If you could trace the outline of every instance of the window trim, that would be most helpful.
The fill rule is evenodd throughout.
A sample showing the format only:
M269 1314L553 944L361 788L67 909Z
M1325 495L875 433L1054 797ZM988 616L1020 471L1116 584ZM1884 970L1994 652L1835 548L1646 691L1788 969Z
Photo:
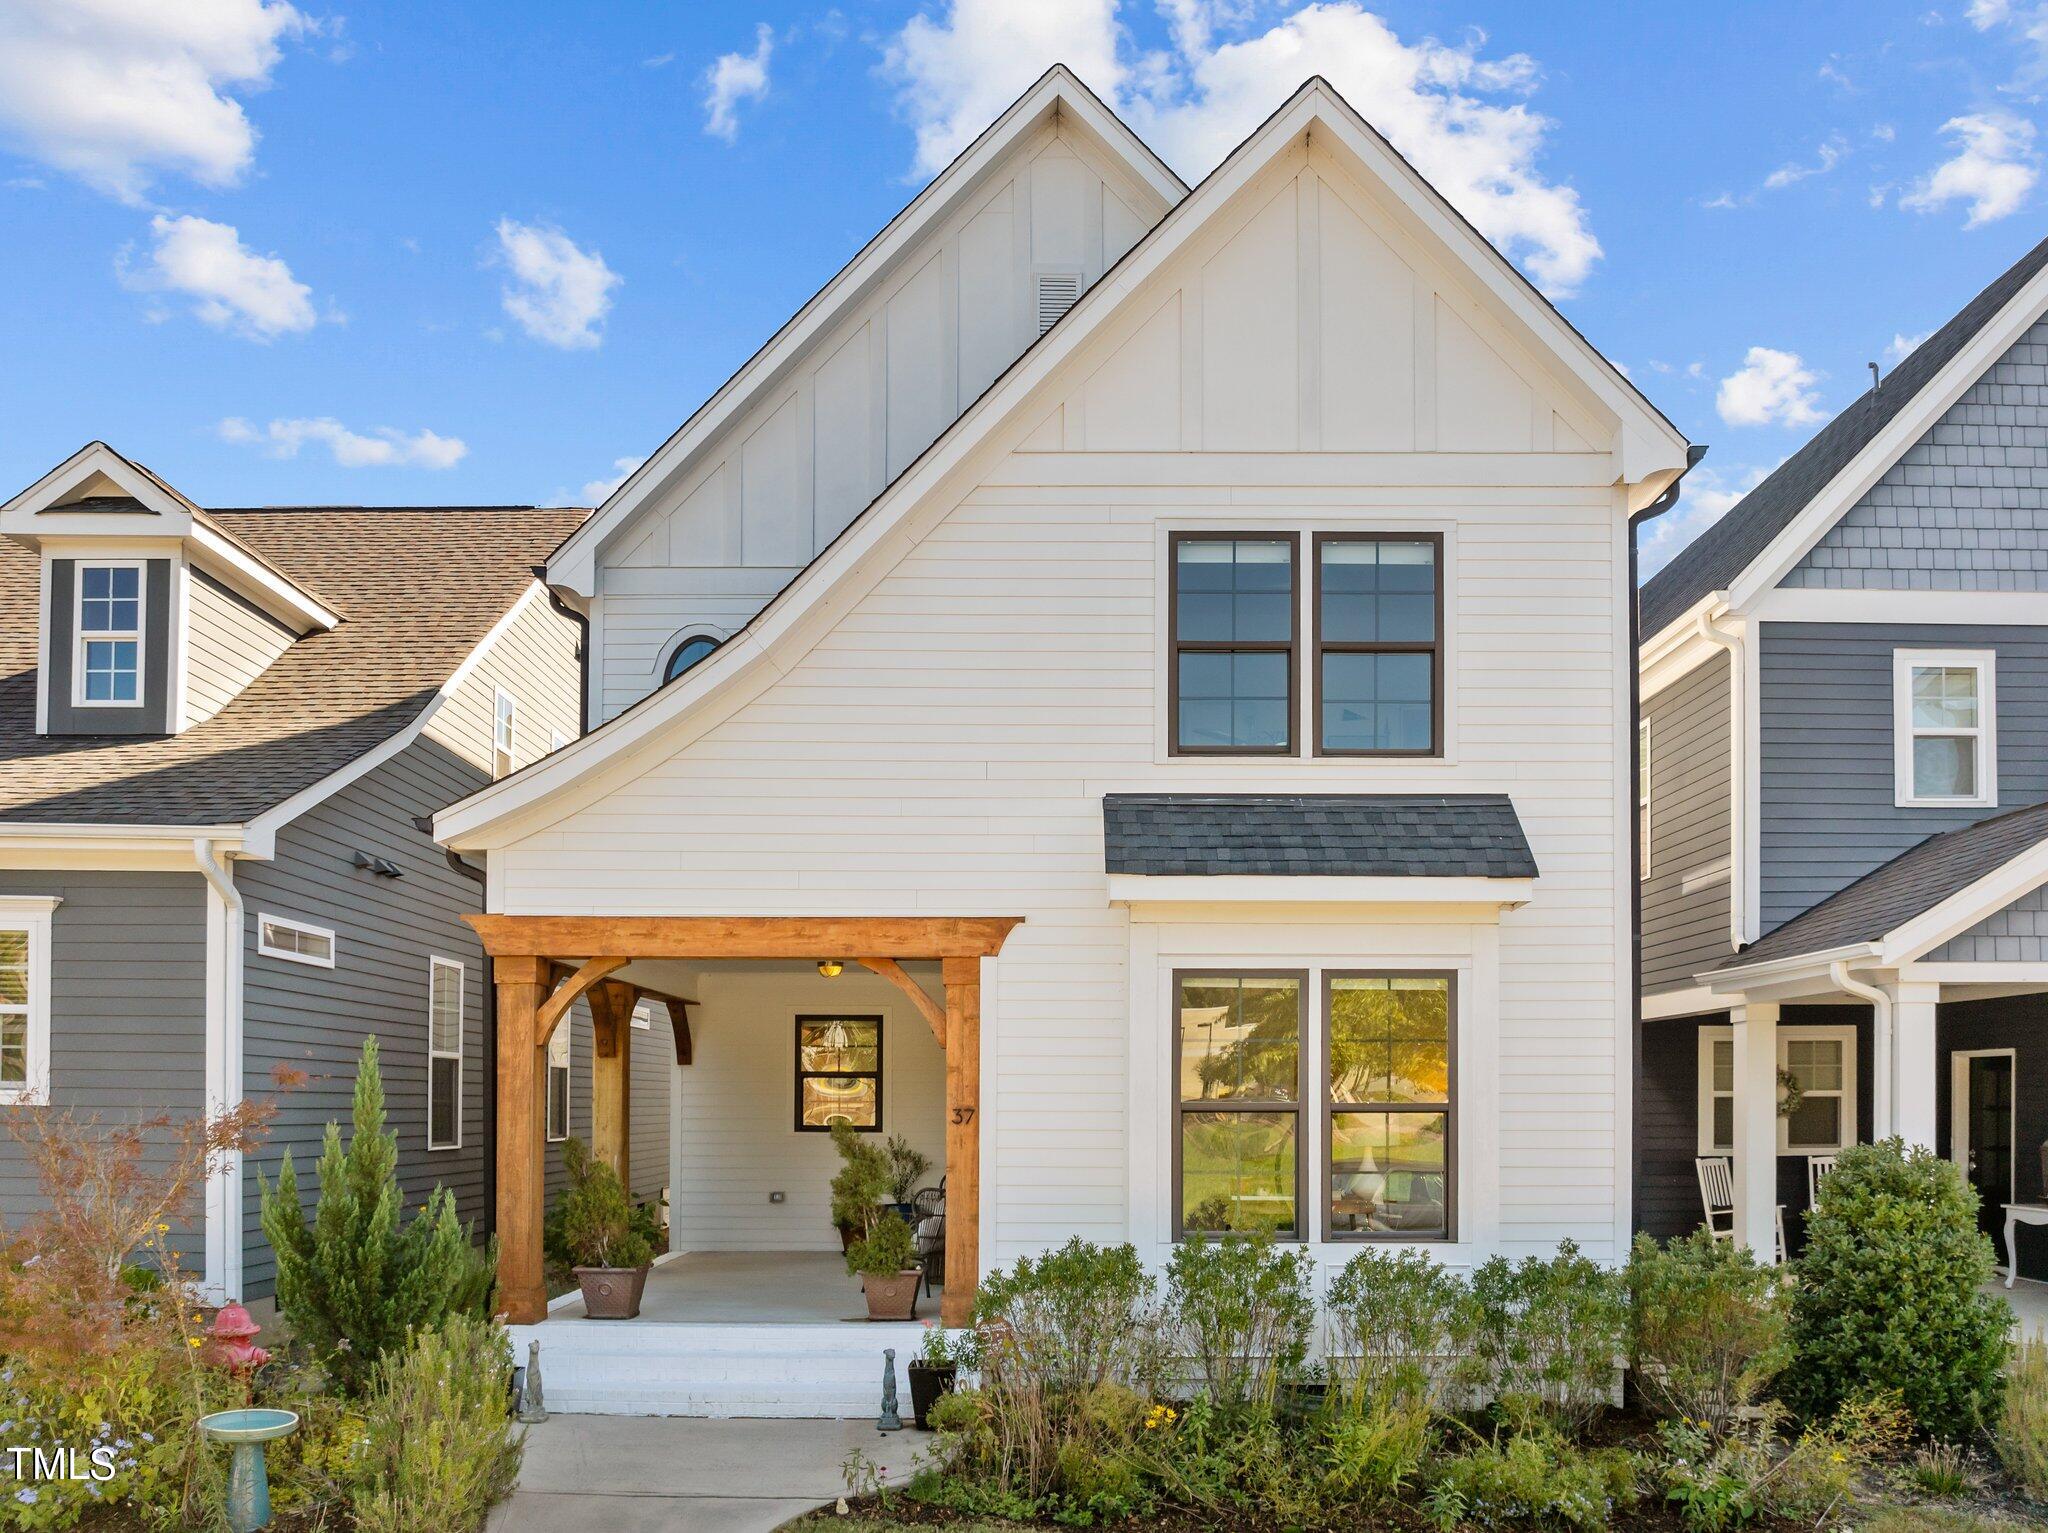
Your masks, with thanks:
M1998 802L1996 704L1996 651L1992 649L1939 649L1895 648L1892 653L1895 807L1965 808L1996 807ZM1916 668L1938 667L1976 670L1978 678L1978 723L1974 730L1918 729L1912 717L1912 674ZM1973 738L1977 744L1976 794L1951 798L1918 794L1913 761L1913 743L1921 738Z
M493 779L498 780L510 775L516 770L516 751L518 698L502 686L495 686L490 736ZM502 768L499 762L500 755L504 758Z
M1167 611L1166 616L1167 684L1166 740L1168 755L1175 758L1287 758L1300 756L1301 664L1302 636L1301 533L1293 529L1190 529L1170 530L1167 542ZM1181 641L1178 628L1179 550L1184 543L1227 541L1285 542L1289 551L1290 589L1290 633L1283 646L1279 641L1240 642L1199 640ZM1282 746L1183 746L1179 733L1179 658L1184 648L1196 652L1274 652L1284 648L1288 657L1287 738Z
M1320 1047L1317 1061L1322 1109L1320 1198L1321 1239L1335 1243L1454 1244L1458 1240L1459 1116L1460 1062L1458 1045L1461 995L1457 969L1384 967L1322 969ZM1443 1234L1421 1234L1406 1231L1350 1232L1334 1230L1328 1180L1334 1169L1334 1118L1339 1108L1333 1099L1330 1075L1332 996L1336 979L1442 979L1447 985L1447 1094L1442 1109L1445 1116L1445 1228ZM1430 1111L1434 1104L1398 1104L1383 1108L1346 1103L1344 1111Z
M711 659L726 642L725 638L713 632L698 630L682 634L663 652L657 686L663 686L680 679ZM684 648L699 640L707 642L710 646L700 657L679 671L672 669Z
M1169 1091L1171 1241L1210 1238L1217 1232L1197 1231L1191 1235L1183 1226L1185 1207L1182 1176L1183 1120L1188 1112L1236 1111L1274 1115L1291 1112L1295 1118L1294 1232L1274 1239L1276 1244L1308 1244L1311 1223L1304 1217L1309 1147L1307 1131L1309 1123L1305 1076L1310 1063L1310 994L1314 975L1310 969L1238 966L1227 963L1170 969L1167 1015L1171 1036ZM1184 982L1189 978L1234 979L1287 978L1297 982L1297 1063L1295 1096L1292 1102L1263 1100L1186 1101L1181 1095L1182 1039L1180 999Z
M563 1143L569 1138L573 1115L573 1016L565 1015L556 1022L556 1033L551 1034L545 1046L543 1081L543 1134L545 1143ZM552 1076L558 1071L565 1077L562 1095L563 1112L560 1132L555 1132L551 1119L555 1099ZM558 1066L552 1058L555 1035L563 1037L563 1060Z
M60 896L0 896L0 929L25 934L27 951L26 1053L23 1082L18 1085L0 1085L0 1104L47 1103L50 1097L51 957L54 911L61 902Z
M793 1081L793 1120L795 1132L829 1135L832 1126L806 1124L803 1120L803 1082L810 1078L847 1079L873 1079L875 1084L875 1121L872 1126L848 1125L855 1133L879 1135L884 1132L884 1081L886 1014L838 1010L827 1011L808 1010L792 1013ZM802 1031L805 1023L832 1022L873 1022L876 1032L876 1054L874 1071L817 1071L804 1069L802 1055Z
M1312 657L1312 752L1314 756L1357 759L1427 760L1441 758L1445 753L1444 649L1445 645L1445 540L1443 532L1382 530L1362 531L1330 530L1312 533ZM1322 549L1330 543L1427 542L1433 547L1434 596L1433 639L1428 645L1412 642L1329 642L1324 638ZM1323 741L1323 656L1330 653L1430 653L1431 657L1431 747L1425 750L1372 749L1329 747Z
M1837 1041L1843 1045L1841 1136L1836 1145L1790 1145L1788 1118L1776 1116L1776 1153L1780 1156L1829 1155L1860 1142L1859 1098L1861 1089L1858 1035L1855 1025L1830 1024L1779 1024L1776 1035L1776 1070L1786 1070L1789 1041ZM1709 1024L1698 1028L1696 1133L1697 1153L1702 1157L1734 1155L1733 1145L1721 1146L1712 1143L1712 1098L1733 1093L1715 1093L1712 1088L1712 1051L1714 1043L1724 1041L1733 1046L1734 1026L1727 1024Z
M426 1139L428 1152L458 1150L463 1147L464 1074L466 1011L466 964L461 961L433 954L429 957L429 975L427 1017ZM454 1060L454 1136L451 1142L436 1142L434 1135L434 1067L436 1060ZM455 1029L456 1047L453 1052L436 1049L434 1035L435 983L443 971L453 971L455 990Z
M72 624L71 707L76 708L141 708L147 705L147 647L145 637L148 623L147 560L98 558L74 560L72 572ZM133 569L137 572L136 625L133 631L122 629L94 630L89 636L83 627L84 577L89 569ZM90 699L85 696L87 641L104 642L133 641L136 654L136 695L132 700L110 699Z
M338 940L335 930L271 913L259 911L257 915L257 942L259 955L331 970L335 968L338 956ZM324 959L314 955L277 947L270 942L266 929L272 927L326 939L327 955Z

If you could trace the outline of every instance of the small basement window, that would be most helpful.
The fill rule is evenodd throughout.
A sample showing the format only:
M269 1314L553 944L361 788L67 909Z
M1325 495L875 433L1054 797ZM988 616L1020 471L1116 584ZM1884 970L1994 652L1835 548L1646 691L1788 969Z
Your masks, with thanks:
M336 962L335 931L269 914L260 914L258 918L258 954L310 965L332 969Z

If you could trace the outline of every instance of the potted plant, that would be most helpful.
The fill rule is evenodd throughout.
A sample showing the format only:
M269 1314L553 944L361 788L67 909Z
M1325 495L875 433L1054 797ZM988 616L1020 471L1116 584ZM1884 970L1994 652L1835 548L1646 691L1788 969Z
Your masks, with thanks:
M912 1198L919 1182L931 1168L930 1158L914 1147L902 1135L891 1135L886 1142L885 1151L887 1190L890 1205L905 1222L914 1225L915 1216Z
M908 1364L907 1372L916 1426L921 1430L929 1430L928 1415L940 1396L954 1391L961 1364L969 1359L973 1343L971 1331L952 1338L942 1327L927 1322L927 1330L918 1356Z
M868 1231L878 1205L890 1194L890 1180L887 1156L870 1137L864 1136L845 1123L832 1125L831 1139L843 1163L831 1183L831 1215L840 1235L842 1253L849 1252L856 1241Z
M874 1218L866 1234L853 1242L845 1257L848 1272L862 1277L870 1320L907 1320L915 1318L915 1304L922 1276L910 1227L904 1220L894 1217Z
M654 1252L622 1184L609 1164L594 1159L580 1140L572 1138L565 1145L564 1160L570 1183L562 1196L560 1224L563 1244L583 1296L586 1316L592 1319L630 1319L638 1315L646 1278Z

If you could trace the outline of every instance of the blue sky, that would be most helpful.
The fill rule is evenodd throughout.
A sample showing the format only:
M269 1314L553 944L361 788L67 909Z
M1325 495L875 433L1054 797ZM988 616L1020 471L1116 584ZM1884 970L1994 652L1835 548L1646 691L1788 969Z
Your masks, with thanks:
M2048 70L2048 5L1966 0L1953 4L1302 4L1289 0L940 0L809 5L480 3L285 5L273 0L7 0L0 14L0 309L9 364L0 375L0 493L11 493L93 436L141 458L203 504L584 502L657 444L910 197L934 167L1056 57L1072 64L1192 181L1310 72L1324 72L1551 292L1571 318L1712 454L1647 556L1653 566L1868 384L1865 364L1937 325L2044 232L2038 131Z

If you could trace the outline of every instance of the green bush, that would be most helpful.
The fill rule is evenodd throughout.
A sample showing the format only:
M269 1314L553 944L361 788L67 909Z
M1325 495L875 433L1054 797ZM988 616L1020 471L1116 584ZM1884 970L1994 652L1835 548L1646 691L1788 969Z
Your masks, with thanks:
M1998 1456L2010 1476L2036 1498L2048 1499L2048 1342L2037 1337L2025 1339L2016 1350L2007 1377L2001 1415L1993 1438Z
M276 1258L276 1304L295 1338L310 1347L342 1389L354 1395L366 1388L379 1358L403 1343L411 1331L435 1326L452 1314L481 1314L495 1279L495 1249L476 1250L468 1229L458 1220L452 1195L438 1185L412 1221L401 1221L396 1138L386 1130L377 1040L365 1039L354 1088L351 1143L343 1150L339 1124L328 1123L318 1168L319 1197L310 1225L301 1204L290 1152L285 1153L276 1185L261 1186L261 1223Z
M509 1492L517 1476L525 1435L512 1426L509 1385L511 1370L505 1333L495 1324L454 1316L437 1329L425 1331L381 1363L363 1407L365 1445L357 1470L353 1506L358 1533L403 1533L430 1528L469 1533L481 1527L492 1504Z
M1198 1365L1200 1386L1214 1403L1227 1408L1252 1403L1271 1406L1281 1385L1296 1373L1305 1357L1316 1308L1309 1287L1314 1264L1305 1250L1278 1250L1268 1235L1190 1239L1176 1246L1166 1269L1165 1342L1177 1358Z
M1103 1248L1076 1238L1057 1250L1019 1259L1010 1270L998 1270L982 1280L975 1303L975 1325L982 1338L983 1367L1021 1376L1021 1384L1039 1393L1072 1395L1106 1381L1143 1389L1149 1384L1155 1360L1153 1300L1156 1287L1130 1244Z
M1810 1426L1788 1445L1781 1441L1786 1409L1774 1400L1739 1417L1718 1437L1697 1419L1667 1422L1659 1429L1664 1453L1661 1471L1667 1501L1675 1506L1688 1533L1722 1533L1773 1517L1817 1527L1846 1508L1858 1474L1869 1465L1895 1455L1907 1436L1908 1422L1895 1396L1876 1396L1847 1405L1830 1420Z
M845 1123L834 1123L830 1129L830 1137L843 1162L830 1183L831 1216L836 1226L858 1235L864 1234L877 1215L878 1205L890 1194L889 1158L871 1135L863 1135Z
M887 1191L891 1200L897 1203L909 1203L919 1183L931 1168L930 1158L910 1144L901 1134L889 1136L883 1148L887 1178Z
M1776 1269L1759 1264L1747 1249L1702 1229L1660 1248L1648 1235L1637 1235L1627 1270L1633 1317L1632 1364L1637 1387L1649 1409L1660 1415L1705 1422L1713 1435L1720 1436L1735 1413L1752 1404L1785 1364L1788 1300Z
M1477 1325L1476 1306L1469 1282L1420 1251L1408 1250L1396 1253L1368 1250L1354 1256L1331 1286L1327 1299L1333 1331L1332 1379L1355 1399L1377 1403L1414 1403L1440 1408L1453 1377L1472 1345Z
M856 1275L891 1276L917 1268L918 1260L913 1235L906 1221L892 1214L875 1222L866 1235L854 1241L847 1251L845 1260L848 1273Z
M1533 1421L1501 1438L1480 1440L1466 1452L1435 1458L1426 1469L1426 1508L1440 1527L1453 1528L1472 1523L1488 1527L1514 1524L1604 1531L1639 1500L1640 1466L1635 1456L1621 1449L1580 1450L1550 1427Z
M1977 1226L1978 1197L1954 1164L1922 1147L1907 1148L1895 1140L1845 1149L1827 1183L1827 1195L1810 1216L1791 1309L1792 1360L1782 1386L1791 1405L1809 1417L1826 1417L1847 1400L1895 1389L1922 1430L1955 1439L1997 1422L2011 1315L2000 1298L1980 1291L1993 1274L1994 1253Z
M564 1165L568 1180L559 1200L562 1245L572 1267L609 1268L635 1268L652 1261L654 1252L622 1183L610 1165L594 1157L580 1139L572 1137L564 1144Z
M1617 1365L1625 1353L1629 1322L1628 1293L1622 1276L1580 1255L1575 1243L1564 1241L1554 1258L1527 1257L1516 1263L1497 1256L1480 1265L1471 1281L1478 1314L1473 1364L1479 1390L1499 1402L1536 1401L1566 1431L1582 1431L1611 1399Z

